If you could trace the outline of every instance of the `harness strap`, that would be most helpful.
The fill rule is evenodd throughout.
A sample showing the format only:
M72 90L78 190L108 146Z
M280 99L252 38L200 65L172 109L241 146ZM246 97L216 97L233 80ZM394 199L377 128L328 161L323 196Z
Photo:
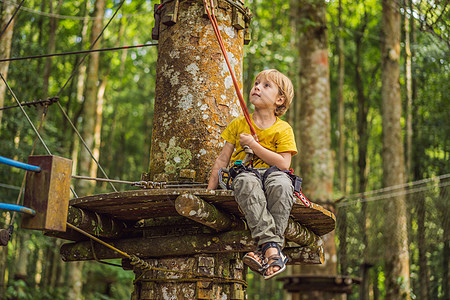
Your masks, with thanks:
M241 173L246 172L254 173L261 181L263 186L263 190L265 191L265 182L269 175L274 172L279 171L283 172L287 174L291 180L292 184L294 188L294 195L301 200L306 207L310 207L311 203L301 191L302 178L298 177L293 172L293 168L287 171L279 169L277 166L272 166L267 169L262 176L260 174L251 164L247 166L242 163L242 161L236 161L233 167L230 168L228 172L228 177L226 185L226 189L232 190L231 184L231 180L232 180Z
M294 195L298 197L307 207L311 207L311 202L304 195L301 190L302 178L301 178L297 176L293 173L293 169L286 171L280 169L276 166L271 166L263 175L262 179L263 185L264 190L265 188L265 181L270 174L276 171L280 171L286 173L289 177L290 178L294 188Z
M262 178L260 174L257 170L255 170L251 164L247 166L242 163L237 161L234 165L234 166L229 169L229 174L228 179L226 185L227 189L231 189L232 191L232 188L230 183L233 178L233 181L235 177L244 172L247 172L255 174L262 182Z

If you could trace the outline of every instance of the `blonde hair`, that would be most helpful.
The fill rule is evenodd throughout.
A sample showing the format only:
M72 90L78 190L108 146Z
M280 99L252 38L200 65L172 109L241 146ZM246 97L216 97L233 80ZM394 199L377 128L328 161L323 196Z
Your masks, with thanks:
M290 79L279 71L275 69L262 70L257 76L255 80L262 77L271 81L275 83L278 87L279 91L279 95L284 97L285 101L282 105L277 106L275 113L276 116L281 116L287 111L291 104L294 96L294 88L292 83Z

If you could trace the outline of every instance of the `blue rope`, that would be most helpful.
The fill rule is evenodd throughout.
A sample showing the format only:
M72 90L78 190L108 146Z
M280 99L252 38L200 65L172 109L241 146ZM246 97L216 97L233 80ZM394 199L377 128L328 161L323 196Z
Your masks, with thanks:
M3 210L7 210L19 212L29 214L34 216L37 213L33 209L18 205L5 203L0 203L0 209Z
M0 163L1 163L18 168L23 169L28 171L39 172L41 171L41 168L39 166L31 165L13 160L2 156L0 156Z

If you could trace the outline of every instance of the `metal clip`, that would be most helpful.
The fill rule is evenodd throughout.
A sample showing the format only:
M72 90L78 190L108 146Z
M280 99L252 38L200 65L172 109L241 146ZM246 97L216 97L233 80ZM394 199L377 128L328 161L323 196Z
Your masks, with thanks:
M229 177L229 169L227 168L221 168L218 172L219 180L219 184L222 189L227 190L227 187L224 181L223 180L223 174L227 174L227 177Z

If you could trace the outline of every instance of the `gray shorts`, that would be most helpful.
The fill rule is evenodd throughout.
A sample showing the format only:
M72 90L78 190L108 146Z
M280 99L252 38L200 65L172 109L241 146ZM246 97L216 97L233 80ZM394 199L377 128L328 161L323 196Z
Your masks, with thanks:
M294 190L291 180L287 174L281 171L275 171L268 176L265 182L265 190L264 192L262 182L254 173L248 172L242 172L233 179L232 186L236 200L244 214L251 233L252 237L257 243L259 247L263 244L269 242L277 242L282 248L284 245L284 235L294 200L293 195ZM265 168L258 168L257 170L262 176L267 169Z

